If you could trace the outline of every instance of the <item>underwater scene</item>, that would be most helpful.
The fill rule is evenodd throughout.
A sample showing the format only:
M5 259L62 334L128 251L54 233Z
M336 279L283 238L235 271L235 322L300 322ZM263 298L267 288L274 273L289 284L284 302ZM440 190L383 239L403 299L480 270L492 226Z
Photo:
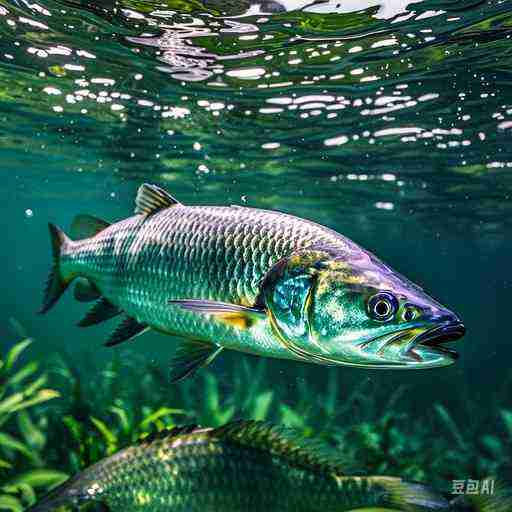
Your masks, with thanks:
M509 317L512 287L512 0L0 0L0 160L3 172L0 199L4 219L0 303L0 509L14 512L82 508L143 511L421 511L512 512L512 379Z

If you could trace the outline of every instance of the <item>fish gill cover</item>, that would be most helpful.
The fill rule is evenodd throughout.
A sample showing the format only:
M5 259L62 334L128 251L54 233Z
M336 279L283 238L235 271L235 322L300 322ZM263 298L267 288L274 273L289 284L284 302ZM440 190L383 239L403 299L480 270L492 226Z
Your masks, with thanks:
M95 2L1 0L0 7L0 153L3 183L0 193L4 221L1 306L2 372L0 474L2 508L19 511L62 479L131 444L143 433L192 422L215 427L238 417L264 419L296 427L305 436L319 433L358 472L393 475L426 482L449 492L479 489L485 478L507 472L512 436L510 349L511 155L512 101L510 82L512 11L510 1L460 1L232 2L187 0ZM35 317L49 260L46 222L67 228L73 215L85 212L113 221L129 216L136 188L144 181L157 183L187 204L236 204L280 210L314 220L354 239L455 309L468 327L458 362L451 367L413 375L322 368L277 361L258 362L249 357L227 354L191 381L170 387L168 365L176 344L157 333L130 347L100 350L95 341L112 330L81 332L72 325L84 315L83 307L64 296L52 316ZM16 339L26 337L22 324L35 341L18 361L18 372L7 377L19 348L6 355Z

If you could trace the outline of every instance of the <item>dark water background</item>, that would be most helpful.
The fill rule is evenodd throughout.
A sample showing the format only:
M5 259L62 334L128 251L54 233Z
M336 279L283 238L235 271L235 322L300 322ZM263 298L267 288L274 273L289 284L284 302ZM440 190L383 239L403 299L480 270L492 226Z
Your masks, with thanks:
M74 214L82 212L113 220L131 215L135 191L142 181L158 182L185 204L238 204L282 210L320 222L354 239L418 283L464 318L468 333L458 346L462 357L453 367L416 373L337 368L344 378L339 400L365 378L384 394L402 383L408 385L404 403L421 422L427 405L443 401L460 421L466 421L467 400L484 415L497 394L510 391L510 331L512 228L512 1L334 1L305 6L306 1L256 4L218 0L118 1L0 0L0 154L2 170L0 201L3 222L1 259L0 336L2 343L15 341L17 322L36 340L33 350L40 355L65 350L79 363L85 351L102 360L111 359L113 351L100 346L113 325L82 330L73 326L85 309L68 294L48 316L36 316L50 259L46 222L51 221L67 229ZM299 380L323 394L327 374L318 366L267 360L274 390L292 405ZM136 351L146 362L165 364L173 350L173 339L151 333L118 350L124 358ZM231 369L244 355L232 354L221 357L214 366L229 394Z

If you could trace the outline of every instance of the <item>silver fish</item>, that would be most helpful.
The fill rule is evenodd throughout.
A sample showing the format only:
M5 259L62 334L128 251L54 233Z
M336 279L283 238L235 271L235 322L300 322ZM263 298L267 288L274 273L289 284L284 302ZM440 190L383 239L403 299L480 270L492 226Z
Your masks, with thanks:
M90 216L78 215L72 226L73 241L54 225L50 224L54 263L46 290L42 312L49 311L72 280L76 280L75 297L82 301L98 300L79 325L90 326L122 313L126 316L106 343L111 346L130 339L151 328L161 332L183 338L172 364L172 379L179 380L211 362L225 348L262 356L308 361L320 364L402 369L431 368L453 364L457 354L439 343L460 338L466 330L456 315L424 293L422 289L391 269L357 244L330 229L304 219L278 212L234 206L185 206L156 185L144 184L139 188L134 216L112 224Z

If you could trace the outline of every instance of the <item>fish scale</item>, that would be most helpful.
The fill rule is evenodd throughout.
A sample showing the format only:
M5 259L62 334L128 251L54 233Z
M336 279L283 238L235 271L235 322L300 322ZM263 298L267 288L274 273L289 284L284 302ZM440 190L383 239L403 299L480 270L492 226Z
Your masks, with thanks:
M240 207L184 206L157 185L143 184L137 192L135 216L112 224L88 215L78 215L73 222L74 242L54 224L49 224L53 254L53 267L48 280L41 313L54 305L69 284L76 278L75 297L83 301L99 299L78 324L81 328L97 324L122 313L126 315L105 344L112 346L130 340L150 328L182 338L171 363L171 381L179 381L210 362L225 348L258 355L312 362L319 364L401 369L434 368L453 364L458 354L440 343L461 338L466 330L458 316L424 293L422 289L391 269L370 253L336 232L307 220L278 212Z
M134 318L166 332L203 339L213 339L219 344L243 341L248 346L250 334L168 305L168 300L178 298L199 298L252 306L259 293L259 283L274 263L294 250L318 243L337 244L341 250L347 250L348 242L330 230L311 222L281 213L240 207L209 207L176 205L146 217L138 215L112 225L91 238L70 243L61 258L63 276L83 276L92 280L103 296Z
M446 501L436 493L416 484L409 484L398 478L386 477L352 477L344 475L335 453L326 454L295 436L261 422L239 421L214 429L209 428L181 427L157 434L157 438L144 440L97 463L54 490L34 508L32 512L44 512L64 504L97 501L107 505L110 510L149 512L265 512L273 511L290 512L344 512L365 506L396 504L400 510L411 510L404 505L410 502L432 503L432 510L446 510Z

